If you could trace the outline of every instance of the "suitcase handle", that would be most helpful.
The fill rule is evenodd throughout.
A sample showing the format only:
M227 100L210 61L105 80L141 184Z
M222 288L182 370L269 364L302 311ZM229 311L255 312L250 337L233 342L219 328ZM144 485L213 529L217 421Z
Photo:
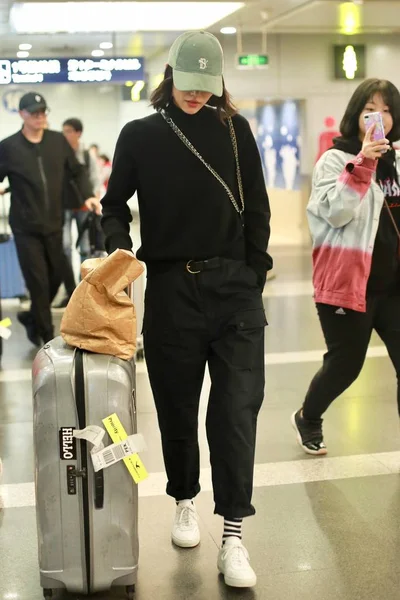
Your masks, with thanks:
M104 471L102 470L94 474L94 503L96 509L104 509Z
M83 352L77 349L75 357L75 397L78 415L78 419L80 428L83 429L86 425L85 396L85 380L84 375ZM96 509L102 509L104 506L104 475L103 471L94 473L94 503ZM81 450L82 472L84 472L86 478L87 466L87 445L85 441L81 440ZM88 496L85 501L88 503Z

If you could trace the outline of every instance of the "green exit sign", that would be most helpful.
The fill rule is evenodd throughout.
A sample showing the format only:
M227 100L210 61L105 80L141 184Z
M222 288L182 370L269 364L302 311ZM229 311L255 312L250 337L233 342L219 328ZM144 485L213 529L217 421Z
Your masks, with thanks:
M239 54L237 57L237 67L245 69L245 68L249 69L260 68L267 68L269 64L269 56L265 54Z

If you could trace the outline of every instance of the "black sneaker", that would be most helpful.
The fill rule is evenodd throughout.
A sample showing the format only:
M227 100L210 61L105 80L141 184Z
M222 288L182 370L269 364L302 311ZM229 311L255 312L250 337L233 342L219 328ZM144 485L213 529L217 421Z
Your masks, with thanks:
M19 322L25 327L27 336L29 341L35 346L40 347L42 343L41 339L37 331L35 323L31 311L23 311L17 313L17 317Z
M292 425L297 434L297 438L298 442L305 452L312 455L324 455L328 453L323 439L322 426L323 419L313 420L306 420L301 415L301 409L292 414L291 420Z

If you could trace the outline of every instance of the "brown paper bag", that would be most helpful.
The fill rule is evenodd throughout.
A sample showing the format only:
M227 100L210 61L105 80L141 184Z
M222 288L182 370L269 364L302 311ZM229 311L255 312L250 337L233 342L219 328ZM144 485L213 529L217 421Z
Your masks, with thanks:
M61 334L66 343L74 347L97 353L108 354L127 360L131 359L134 355L136 350L136 315L133 303L125 291L143 272L144 268L138 260L128 251L119 249L106 258L89 259L83 263L81 268L82 280L75 290L64 313L61 323Z

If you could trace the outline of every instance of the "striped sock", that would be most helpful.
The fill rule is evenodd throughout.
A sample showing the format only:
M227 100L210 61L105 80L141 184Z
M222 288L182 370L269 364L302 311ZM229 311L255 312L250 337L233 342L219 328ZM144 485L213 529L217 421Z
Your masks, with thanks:
M224 529L223 534L222 543L223 545L228 537L237 537L242 540L242 526L243 518L224 518Z

